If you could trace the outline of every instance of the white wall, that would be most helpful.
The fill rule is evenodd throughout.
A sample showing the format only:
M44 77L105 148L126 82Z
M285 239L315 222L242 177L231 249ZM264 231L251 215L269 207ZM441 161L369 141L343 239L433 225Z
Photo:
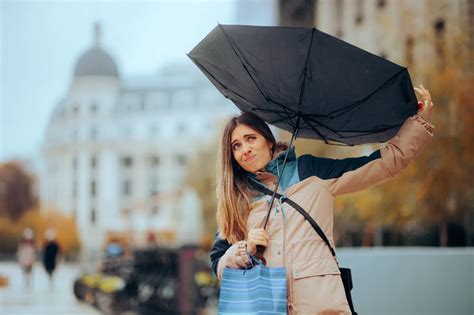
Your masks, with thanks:
M341 267L348 267L352 269L352 276L354 284L352 295L356 312L366 315L392 315L452 315L474 315L474 248L433 248L411 247L409 248L375 248L341 249L337 250Z

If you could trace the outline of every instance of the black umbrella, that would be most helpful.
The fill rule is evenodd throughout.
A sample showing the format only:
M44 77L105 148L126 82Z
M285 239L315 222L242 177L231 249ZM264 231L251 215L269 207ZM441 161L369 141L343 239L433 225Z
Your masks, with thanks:
M395 135L405 120L417 112L417 101L407 69L313 28L244 26L240 25L217 25L188 55L225 97L231 99L242 112L252 111L267 122L292 133L290 147L296 137L319 139L332 144L352 145L387 141ZM280 180L278 175L278 181L273 194L264 228L266 227ZM287 150L281 173L285 166L289 150Z
M298 132L298 137L320 139L327 143L352 145L387 141L395 135L405 120L417 111L417 101L407 69L313 28L244 26L238 25L217 25L188 55L225 97L231 99L243 112L252 111L268 123L293 133Z

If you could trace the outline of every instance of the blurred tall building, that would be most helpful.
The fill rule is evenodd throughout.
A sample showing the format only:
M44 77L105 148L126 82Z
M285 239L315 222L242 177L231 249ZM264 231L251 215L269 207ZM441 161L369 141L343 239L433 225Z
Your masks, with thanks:
M200 200L194 191L184 187L185 173L189 161L201 146L209 145L216 133L218 124L234 110L196 68L190 62L188 66L172 66L162 70L155 76L122 78L116 62L101 46L100 27L95 25L93 46L82 54L76 64L71 85L64 98L56 107L48 125L46 139L43 147L45 166L45 172L41 177L41 194L42 204L54 207L71 214L76 218L82 243L89 249L101 249L108 233L130 232L136 237L151 231L175 234L175 245L181 245L199 242L203 228Z
M305 0L297 1L280 1L280 24L290 26L301 26L310 27L314 26L323 31L396 63L414 68L416 73L420 75L419 80L424 80L429 74L433 65L443 66L444 60L450 50L457 50L467 42L472 49L474 42L474 0L468 0ZM468 39L462 37L467 35Z

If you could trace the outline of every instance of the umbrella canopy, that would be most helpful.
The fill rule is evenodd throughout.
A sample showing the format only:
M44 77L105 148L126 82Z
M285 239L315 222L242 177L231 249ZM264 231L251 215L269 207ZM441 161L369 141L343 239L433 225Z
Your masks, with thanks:
M387 141L395 135L406 118L417 112L417 101L407 69L313 28L244 26L240 25L217 25L188 55L225 97L231 99L242 112L252 111L268 123L293 133L298 130L298 137L320 139L328 143L352 145Z

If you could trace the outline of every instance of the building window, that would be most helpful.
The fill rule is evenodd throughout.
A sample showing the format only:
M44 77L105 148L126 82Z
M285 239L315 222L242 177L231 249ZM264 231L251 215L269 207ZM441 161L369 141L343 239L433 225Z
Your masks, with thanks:
M74 157L72 160L72 165L73 171L76 171L78 167L78 162L77 157Z
M150 162L151 166L155 166L155 167L159 165L160 161L160 160L159 156L153 155L155 156L151 156L150 158Z
M72 184L72 195L73 199L76 199L77 195L78 185L77 186L77 182L75 179Z
M445 30L445 21L443 19L439 18L434 22L433 28L434 27L436 34L439 36L443 35Z
M159 207L157 206L153 206L151 209L151 214L154 215L158 215L159 213Z
M159 183L158 176L154 175L152 175L149 180L149 188L150 196L155 196L157 193L158 195L159 189L158 190Z
M91 141L95 141L97 139L97 135L98 133L96 128L91 128L90 133L90 137Z
M132 192L132 188L131 181L128 179L127 179L123 181L122 192L124 196L130 196Z
M355 24L358 25L362 24L364 18L363 5L364 4L363 0L356 0L356 9Z
M79 111L79 106L78 104L74 104L72 108L73 114L77 116L79 114L80 110Z
M123 167L127 167L127 168L132 166L133 165L133 161L132 157L126 156L127 157L122 157L121 162L121 163Z
M342 0L336 0L335 3L335 8L334 13L335 11L336 30L335 31L336 37L341 38L342 38L343 34L342 28L343 10L343 5Z
M90 215L90 222L93 224L97 223L96 222L96 210L95 208L91 208Z
M157 125L156 124L152 124L151 126L150 124L149 131L150 135L154 136L158 134L158 130L159 130Z
M187 160L185 155L178 155L177 157L176 155L176 160L178 164L182 166L186 164L186 160Z
M93 169L95 169L97 165L97 160L95 156L92 156L90 160L90 167Z
M95 180L92 180L90 184L90 192L92 197L96 196L96 184Z
M183 121L182 123L179 123L177 127L177 133L179 134L183 134L186 130L186 125Z
M445 41L444 37L446 29L445 20L441 18L437 18L439 19L436 19L433 25L436 36L435 41L435 49L438 56L439 61L439 65L442 69L445 65Z
M72 139L73 141L77 141L78 139L78 130L76 129L75 128L72 132Z
M92 113L94 114L98 112L98 105L96 103L92 103L90 107L91 114Z

